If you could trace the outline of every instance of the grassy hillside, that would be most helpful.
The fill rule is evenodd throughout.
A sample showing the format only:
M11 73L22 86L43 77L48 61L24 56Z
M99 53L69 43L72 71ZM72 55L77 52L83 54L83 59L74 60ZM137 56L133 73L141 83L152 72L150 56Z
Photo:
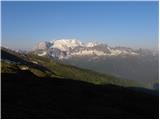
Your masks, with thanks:
M23 65L27 66L29 70L38 76L46 76L55 77L66 78L75 80L79 80L95 84L99 84L103 85L106 84L110 84L124 86L129 87L127 86L134 87L146 87L147 89L147 86L143 84L144 85L134 82L136 81L127 80L118 78L111 75L107 75L98 73L90 70L82 69L75 67L76 66L66 65L61 63L50 59L46 57L40 57L31 53L30 54L26 54L24 55L16 53L12 51L9 51L2 49L2 52L1 52L4 59L8 59L15 62L16 63L11 62L10 65L13 64L13 66L20 68L20 66L24 66ZM2 67L4 66L5 67L3 64L10 64L4 62L6 61L2 62ZM3 69L2 70L2 72L6 72ZM13 57L10 57L11 56Z

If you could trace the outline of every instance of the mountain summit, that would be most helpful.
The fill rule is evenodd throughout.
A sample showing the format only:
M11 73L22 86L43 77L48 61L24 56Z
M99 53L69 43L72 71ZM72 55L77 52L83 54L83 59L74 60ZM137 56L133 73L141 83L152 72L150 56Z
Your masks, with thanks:
M138 51L134 50L130 48L122 47L111 47L105 44L92 42L87 43L83 43L76 39L57 39L59 40L55 40L47 42L40 42L36 47L35 51L34 51L37 55L42 56L43 56L47 55L56 58L54 57L61 59L66 59L75 56L112 56L127 55L136 56L134 55L139 55Z

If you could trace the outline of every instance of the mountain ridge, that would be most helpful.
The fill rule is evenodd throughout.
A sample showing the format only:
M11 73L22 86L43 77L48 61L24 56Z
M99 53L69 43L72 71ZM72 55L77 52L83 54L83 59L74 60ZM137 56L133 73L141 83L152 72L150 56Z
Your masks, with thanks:
M37 45L33 51L38 55L40 56L44 56L47 55L51 57L55 58L55 57L59 59L65 59L69 58L73 56L100 56L98 57L105 56L122 56L120 55L124 56L128 55L131 56L135 56L140 55L139 51L135 49L133 49L126 47L111 47L106 44L93 42L83 43L80 41L76 39L57 39L59 40L48 41L50 42L44 41L46 42L41 42L38 44Z

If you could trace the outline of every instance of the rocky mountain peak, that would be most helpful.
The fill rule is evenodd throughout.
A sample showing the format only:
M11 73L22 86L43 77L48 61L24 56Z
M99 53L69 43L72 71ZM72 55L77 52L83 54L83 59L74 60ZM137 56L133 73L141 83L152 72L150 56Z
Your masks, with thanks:
M41 56L46 55L53 57L64 59L62 58L68 58L74 56L109 56L129 55L138 55L138 53L134 50L130 48L124 47L111 47L106 44L98 43L93 42L83 43L80 41L76 39L59 39L48 42L40 42L37 46L35 52L39 55Z

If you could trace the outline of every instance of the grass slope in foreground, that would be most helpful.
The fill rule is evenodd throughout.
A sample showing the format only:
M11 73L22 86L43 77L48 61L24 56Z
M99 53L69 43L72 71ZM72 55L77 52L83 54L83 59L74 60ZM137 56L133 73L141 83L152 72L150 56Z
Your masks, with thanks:
M112 76L100 74L92 71L81 69L71 66L61 64L49 59L50 58L41 57L31 54L19 54L9 50L2 49L1 53L2 57L1 65L2 81L2 118L158 118L158 96L153 94L152 95L153 91L145 89L137 89L137 83L132 82L125 80L120 79Z

